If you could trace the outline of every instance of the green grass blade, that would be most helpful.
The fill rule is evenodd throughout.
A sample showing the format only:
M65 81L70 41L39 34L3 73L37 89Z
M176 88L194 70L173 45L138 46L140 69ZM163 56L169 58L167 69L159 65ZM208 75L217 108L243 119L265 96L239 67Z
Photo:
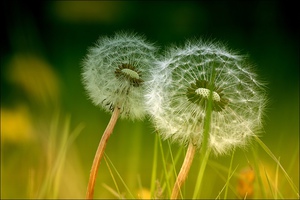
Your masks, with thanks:
M280 199L284 199L282 194L280 192L278 186L279 171L279 166L277 163L276 167L275 178L275 187L274 185L275 189L275 198L273 199L278 199L278 195ZM280 157L278 160L280 161Z
M169 170L167 173L167 178L168 182L171 182L171 178L173 178L172 173L176 174L175 175L174 177L177 177L177 174L175 166L176 166L178 162L180 157L181 157L184 147L180 147L176 154L175 159L174 157L171 151L172 151L171 148L169 141L168 142L169 149L168 153L168 157L170 154L172 165L172 169L174 170ZM162 190L163 192L167 186L167 184L165 181L161 188ZM172 181L176 182L173 180L172 180ZM166 158L165 160L167 160ZM175 173L174 171L175 169Z
M117 191L118 196L116 197L121 198L121 196L119 188L113 173L112 172L111 168L110 168L109 164L106 159L106 157L104 157L104 160L106 164L108 169L113 181ZM107 188L108 189L109 189L110 192L111 190L112 189ZM115 192L114 193L115 195Z
M283 167L275 156L267 146L256 136L255 137L256 140L259 144L264 150L277 164L279 166L283 172L289 184L293 190L294 192L297 196L299 199L299 192L296 186Z
M58 125L59 119L59 115L56 115L53 120L51 124L51 130L49 138L48 154L50 161L53 165L48 167L50 168L47 171L46 176L43 182L37 198L48 198L57 199L59 191L60 182L66 158L67 152L69 148L73 143L82 130L84 126L82 124L78 125L70 134L70 123L71 119L70 115L65 118L62 131L59 130ZM56 145L58 139L57 136L61 132L60 136L61 136L60 140L61 140L60 144ZM54 161L52 158L52 154L54 154ZM58 149L58 152L56 153L55 149Z
M158 136L156 133L155 135L154 152L152 166L151 184L150 193L151 191L151 198L155 198L155 188L157 173L157 166L158 150Z
M262 197L265 198L267 197L264 185L263 186L263 181L261 175L259 165L259 159L257 155L256 151L253 147L252 145L252 151L254 159L255 160L253 164L254 168L255 174L257 176L258 184L259 188L260 188L262 193Z
M171 196L171 189L170 182L168 176L168 172L166 167L167 165L164 154L162 143L161 139L159 139L159 143L162 159L164 172L165 174L165 181L167 188L168 192L168 196Z
M294 152L293 150L294 154L293 153L292 157L290 157L289 161L289 165L286 171L289 172L290 175L292 171L292 169L296 166L300 164L296 162L299 162L299 149L297 146ZM282 179L284 180L281 180L280 184L283 185L285 185L287 180L286 179Z
M46 174L40 189L37 195L37 198L41 199L42 198L47 198L48 191L50 190L49 188L51 184L51 176L52 166L48 166L51 165L53 162L53 152L55 152L56 146L56 137L58 130L59 118L59 114L57 113L55 113L55 115L52 120L50 124L50 133L47 146L47 164Z
M237 165L236 167L230 175L230 172L231 171L230 169L229 174L225 184L221 190L218 195L215 199L219 199L221 194L223 191L224 189L226 193L226 189L228 188L230 179L232 178L236 171L238 167ZM227 197L227 193L226 196L226 198L224 197L225 200Z
M119 199L123 199L123 197L118 193L120 192L115 191L115 190L104 183L101 185L106 189L114 196Z
M109 164L111 165L113 169L116 173L119 178L127 191L131 197L129 198L134 199L135 199L135 196L133 195L123 179L119 173L116 168L113 164L112 162L106 154L105 152L104 154L104 158L108 160Z
M171 176L171 172L173 171L174 173L174 177L177 177L176 166L177 160L176 163L173 157L171 146L169 140L168 141L168 147L170 154L172 164L172 168L173 170L170 170L170 173L168 175L169 178ZM182 191L182 190L179 191L181 198L183 198ZM180 155L180 153L177 153L176 159L178 160L178 159ZM170 181L170 178L169 179Z
M278 190L279 192L278 187L278 178L279 170L279 166L277 163L276 167L275 178L275 187L274 185L275 194L274 198L277 199L278 198L277 194L278 196ZM278 160L280 163L280 158Z
M230 174L232 169L232 165L235 151L233 151L231 158L230 164L228 172L228 176L227 181L225 187L226 185L224 195L224 199L227 199L228 189L228 185L230 184L228 184L230 179L233 174L231 176Z
M202 160L201 158L201 163L200 168L197 179L192 199L197 199L198 195L199 197L202 182L204 174L204 173L206 166L211 150L209 147L206 152L203 158Z
M220 172L219 170L220 170L228 174L228 169L219 163L214 161L209 160L207 165L210 166L211 169L214 170L218 177L219 176L226 184L226 182L228 178L223 175L225 173ZM228 186L231 190L232 192L235 196L239 196L238 195L235 189L236 189L235 186L234 186L229 183L228 182ZM236 177L238 177L237 173L232 173L232 177L238 178Z
M70 129L69 131L70 125L70 116L68 116L64 125L62 137L62 140L60 146L59 152L57 156L57 159L52 172L53 182L53 192L52 197L53 199L57 199L59 190L59 184L63 167L64 167L66 155L68 147L68 141L69 135Z
M174 174L175 177L177 177L176 166L172 152L171 146L169 140L167 141L168 147L168 148L170 155L171 159L172 167L173 170L172 170Z

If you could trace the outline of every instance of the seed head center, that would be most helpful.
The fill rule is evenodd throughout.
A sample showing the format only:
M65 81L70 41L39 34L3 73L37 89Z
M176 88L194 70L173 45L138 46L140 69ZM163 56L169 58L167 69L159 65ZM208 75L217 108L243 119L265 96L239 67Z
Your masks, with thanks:
M209 89L205 88L199 88L195 90L195 93L203 97L204 98L209 99L210 91ZM218 93L214 91L212 91L212 100L218 102L220 102L221 99Z
M141 72L136 69L135 65L126 63L125 64L121 64L115 71L115 73L116 77L123 81L125 80L129 81L130 85L134 86L132 87L137 87L141 85L144 81L141 78Z
M138 73L130 69L126 68L125 68L121 70L123 73L129 76L134 79L140 79L140 77Z
M187 89L186 94L188 100L202 107L205 107L207 103L210 99L210 94L212 97L212 107L213 111L215 111L219 112L223 110L229 102L229 100L224 97L223 89L205 80L196 80L196 82L191 84Z

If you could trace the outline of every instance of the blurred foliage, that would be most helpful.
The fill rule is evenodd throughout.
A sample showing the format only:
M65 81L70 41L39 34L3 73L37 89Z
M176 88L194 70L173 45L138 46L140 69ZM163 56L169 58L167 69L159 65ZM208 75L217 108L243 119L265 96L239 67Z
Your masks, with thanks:
M181 44L185 39L197 37L224 42L232 49L239 50L241 54L248 54L260 77L268 83L268 95L270 100L265 119L264 132L260 137L275 154L299 188L299 30L296 2L276 1L177 1L173 2L137 1L39 1L33 2L3 0L1 4L1 17L3 24L1 45L1 198L35 198L40 197L45 178L54 165L58 150L63 147L52 143L61 143L67 124L71 133L80 124L85 124L78 137L67 150L61 174L54 182L52 189L58 198L83 198L93 157L102 133L110 116L92 104L85 93L81 81L81 63L88 47L95 43L99 35L110 35L119 30L131 30L142 34L162 48L171 44ZM153 158L154 131L150 121L136 122L119 120L108 143L106 152L128 186L139 197L148 197L149 193ZM216 197L226 182L226 170L229 165L230 157L212 157L206 173L205 188L201 194L206 198ZM237 150L233 165L238 167L240 177L233 177L231 181L232 186L227 198L233 198L246 187L252 187L253 175L249 168L255 161L249 150ZM94 197L113 198L114 184L107 167L103 161L100 168ZM276 181L276 164L261 151L258 163L264 176L266 170L271 180ZM200 160L196 158L185 186L186 196L190 197L193 191L189 190L196 180ZM292 198L290 189L283 177L278 176L283 197ZM53 140L53 124L56 120L60 121L55 129L56 133ZM121 193L127 193L123 185L118 181ZM64 117L71 114L71 122L65 122ZM158 159L158 172L162 171L161 163ZM259 195L254 185L253 196ZM181 155L177 169L178 171L183 158ZM179 146L173 145L174 151L178 151ZM164 148L168 149L167 143L163 142Z

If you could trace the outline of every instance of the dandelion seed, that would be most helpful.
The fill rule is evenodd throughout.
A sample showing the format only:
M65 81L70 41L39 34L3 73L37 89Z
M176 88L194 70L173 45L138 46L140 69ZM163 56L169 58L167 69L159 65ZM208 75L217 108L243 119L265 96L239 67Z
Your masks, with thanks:
M119 116L122 118L135 119L142 119L146 114L144 102L144 97L145 87L144 82L147 77L155 59L155 55L156 47L149 43L142 37L135 34L122 32L123 33L116 33L114 37L101 37L98 41L95 47L90 48L88 53L83 63L83 67L82 78L85 88L94 104L104 109L105 111L112 112L112 116L102 137L97 150L92 167L86 197L88 199L92 199L94 190L95 181L99 165L104 153L107 141L111 134Z
M146 96L148 108L153 120L155 126L164 139L169 139L180 144L189 144L188 152L189 158L185 159L193 159L195 149L200 148L203 142L203 137L205 121L209 118L209 133L207 145L216 155L227 154L236 147L244 147L248 142L261 128L261 119L266 102L265 92L263 86L265 85L259 81L252 69L245 61L245 57L236 54L228 50L220 44L205 43L201 41L189 41L182 47L172 47L166 51L165 57L161 60L157 62L148 85L148 91ZM178 185L177 189L178 191L186 176L189 166L182 166L183 174L179 173L177 181ZM210 100L212 110L210 117L206 115ZM171 198L177 198L176 189L176 183ZM192 162L184 162L190 165Z

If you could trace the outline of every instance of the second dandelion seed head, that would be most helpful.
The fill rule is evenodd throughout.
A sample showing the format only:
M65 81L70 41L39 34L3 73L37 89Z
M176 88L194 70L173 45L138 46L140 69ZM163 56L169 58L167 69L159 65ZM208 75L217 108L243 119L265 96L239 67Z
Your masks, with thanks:
M209 145L216 154L228 153L232 149L237 146L244 146L247 142L260 128L263 111L266 101L264 93L263 84L259 81L249 65L245 62L245 58L230 51L220 44L206 43L202 41L188 41L184 46L178 47L172 47L167 50L165 57L156 63L156 68L153 70L149 85L148 92L146 96L149 111L156 127L164 139L170 139L177 142L185 144L191 141L198 147L200 147L202 140L203 129L207 105L211 97L212 107L209 141Z

